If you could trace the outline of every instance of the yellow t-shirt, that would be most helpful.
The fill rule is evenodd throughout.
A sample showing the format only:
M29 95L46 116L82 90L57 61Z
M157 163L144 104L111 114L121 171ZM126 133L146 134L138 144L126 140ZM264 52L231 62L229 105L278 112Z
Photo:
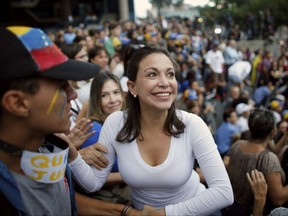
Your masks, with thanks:
M118 37L114 37L112 40L113 47L115 48L119 46L120 44L121 46L121 42L119 38Z

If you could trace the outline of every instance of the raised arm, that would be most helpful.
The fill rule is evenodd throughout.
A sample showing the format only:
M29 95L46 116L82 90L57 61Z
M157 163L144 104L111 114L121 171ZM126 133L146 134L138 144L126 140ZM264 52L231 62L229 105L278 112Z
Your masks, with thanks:
M247 178L251 188L252 192L254 196L254 203L253 212L253 216L263 216L263 212L266 200L267 190L268 187L267 186L263 173L258 171L259 170L252 170L251 173L247 173Z
M104 184L111 170L115 160L115 151L111 144L110 146L109 144L109 140L108 139L105 146L107 149L107 154L105 155L108 161L108 165L107 167L100 170L98 170L94 167L89 165L83 160L81 156L77 151L75 153L75 147L74 150L72 145L70 149L69 150L69 157L70 161L69 165L73 173L74 178L82 188L88 192L94 192L100 189ZM105 143L100 143L103 144Z

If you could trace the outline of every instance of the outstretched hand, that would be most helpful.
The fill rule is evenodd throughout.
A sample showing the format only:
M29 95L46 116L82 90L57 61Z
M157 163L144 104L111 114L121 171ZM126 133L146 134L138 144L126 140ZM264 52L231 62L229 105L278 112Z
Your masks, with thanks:
M251 187L252 192L254 196L254 200L253 215L256 216L262 216L263 214L264 207L266 202L266 198L267 192L268 187L264 176L263 173L255 169L251 171L251 174L247 173L247 178L249 183Z
M268 187L266 183L265 177L264 177L263 173L255 169L251 171L251 174L247 173L247 175L246 173L248 181L251 187L252 192L256 200L258 198L264 199L265 198L266 200L266 196Z
M100 144L101 143L97 143L87 147L80 150L79 151L84 161L88 164L93 166L97 169L100 170L107 167L108 163L108 161L105 156L104 153L105 155L108 151L107 148Z
M67 135L67 136L71 142L72 142L76 149L80 149L78 148L91 136L96 132L94 131L90 131L93 126L90 119L82 118L81 118L71 130Z
M78 152L74 145L70 140L66 134L62 133L55 133L54 135L62 139L67 142L69 146L69 150L68 161L70 162L72 161L77 157L78 153Z

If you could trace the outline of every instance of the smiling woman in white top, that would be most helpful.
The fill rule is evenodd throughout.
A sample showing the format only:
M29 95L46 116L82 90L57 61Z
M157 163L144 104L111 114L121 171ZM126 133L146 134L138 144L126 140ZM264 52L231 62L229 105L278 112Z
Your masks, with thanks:
M97 191L102 187L117 155L119 171L125 182L130 186L132 202L134 209L128 209L128 215L134 211L136 215L169 215L209 215L224 207L233 204L233 193L229 178L212 136L206 124L197 115L176 109L174 104L177 93L176 71L178 73L178 66L166 50L149 47L145 47L136 51L128 62L127 75L129 92L127 96L128 109L124 111L118 111L109 115L104 124L100 135L99 142L108 148L107 157L110 163L107 167L100 171L88 166L71 146L70 159L74 160L69 164L77 181L88 191ZM200 183L198 174L192 169L196 158L206 181L208 188Z

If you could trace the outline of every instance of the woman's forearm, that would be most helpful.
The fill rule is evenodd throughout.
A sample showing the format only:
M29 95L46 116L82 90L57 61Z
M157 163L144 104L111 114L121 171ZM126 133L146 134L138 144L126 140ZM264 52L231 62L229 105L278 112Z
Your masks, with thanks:
M94 168L89 165L81 158L80 154L78 154L77 158L70 163L69 162L69 167L71 168L73 175L74 178L77 182L85 191L90 192L94 192L98 190L103 186L110 171L111 170L106 170L98 171Z

